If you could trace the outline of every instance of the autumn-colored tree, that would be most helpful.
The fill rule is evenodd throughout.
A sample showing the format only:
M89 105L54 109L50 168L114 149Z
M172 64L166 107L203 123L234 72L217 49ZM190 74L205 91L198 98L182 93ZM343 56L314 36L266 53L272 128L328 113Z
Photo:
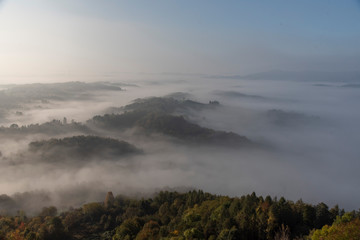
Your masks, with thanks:
M312 240L356 240L360 239L360 220L359 218L355 218L348 213L341 217L338 216L334 223L330 226L326 225L320 229L315 231L310 235L311 239Z

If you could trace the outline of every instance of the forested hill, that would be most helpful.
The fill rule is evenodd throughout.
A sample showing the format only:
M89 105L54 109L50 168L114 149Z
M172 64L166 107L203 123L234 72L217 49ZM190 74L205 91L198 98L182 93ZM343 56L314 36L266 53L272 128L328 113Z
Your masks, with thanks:
M102 116L98 115L87 121L87 126L91 128L94 127L102 129L122 131L131 128L136 128L143 131L143 133L160 133L192 144L196 143L201 144L212 144L220 146L238 147L239 146L255 146L248 138L232 132L218 131L200 126L188 120L188 116L194 111L198 111L217 107L219 103L215 101L208 104L201 103L189 100L179 100L169 97L151 97L153 98L139 99L135 100L133 103L118 109L119 113L106 114Z
M234 198L209 194L201 191L191 191L187 193L161 192L150 199L132 199L122 196L113 197L111 192L106 197L105 202L84 204L81 208L58 213L55 207L46 207L36 217L26 217L25 213L20 211L16 217L8 217L4 216L0 218L0 239L35 240L60 240L90 239L94 240L147 239L239 239L247 240L266 239L360 239L360 230L359 212L345 213L336 206L330 209L323 202L316 205L307 204L301 201L293 202L282 198L260 197L254 194ZM330 227L323 227L330 224L334 224Z
M55 161L62 160L69 158L73 161L77 159L105 158L103 159L114 158L124 156L132 154L141 153L141 150L132 145L127 142L118 140L116 139L99 137L97 136L87 136L81 135L59 139L52 138L54 139L32 142L29 145L29 152L39 153L44 159Z
M171 97L151 97L153 98L137 99L131 104L118 108L111 108L112 114L98 115L93 117L85 123L81 123L73 121L68 123L66 117L62 121L56 120L39 124L33 124L20 126L17 124L13 124L9 127L0 126L0 136L16 138L21 138L25 135L41 134L52 137L66 134L87 135L98 135L104 130L117 131L119 134L127 129L138 129L137 133L144 134L158 133L169 136L183 143L193 145L194 143L206 145L233 147L253 146L257 145L246 137L233 132L220 131L200 126L195 122L189 120L189 116L195 111L199 111L207 109L213 109L219 106L219 102L211 101L207 104L189 100L178 100Z
M153 97L141 99L136 99L130 104L123 107L122 109L126 111L142 111L162 113L171 114L177 112L181 112L191 110L197 111L216 107L219 104L216 102L209 102L209 104L202 103L186 99L181 100L173 98L171 95L166 97Z
M231 132L218 131L202 127L196 124L188 122L183 116L176 116L158 113L139 111L133 111L129 112L126 112L122 114L107 114L103 116L95 116L92 120L88 121L89 126L94 126L105 129L112 130L123 130L129 128L137 128L143 130L147 133L153 133L151 132L161 133L175 138L180 140L184 140L188 142L202 144L215 144L221 146L250 146L252 145L251 141L247 138Z
M6 137L21 138L28 135L39 134L43 134L48 136L52 136L72 133L73 134L79 133L86 134L93 134L94 132L85 125L74 121L70 123L64 122L64 120L66 121L65 117L63 121L57 120L54 120L40 124L33 124L20 126L16 124L13 124L9 127L0 126L0 136Z

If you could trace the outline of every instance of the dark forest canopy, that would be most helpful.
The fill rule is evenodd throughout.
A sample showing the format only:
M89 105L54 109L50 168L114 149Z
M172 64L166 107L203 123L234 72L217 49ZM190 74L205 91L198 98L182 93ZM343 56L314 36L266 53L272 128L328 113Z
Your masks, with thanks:
M110 130L123 130L129 128L136 128L144 130L148 133L157 132L182 140L200 144L215 144L221 146L248 146L252 145L251 141L245 137L232 132L217 131L197 125L188 121L182 116L175 116L167 114L157 113L142 111L133 111L129 112L126 112L122 114L107 114L103 116L96 116L91 120L87 124Z
M56 135L68 133L80 133L89 134L94 132L85 125L81 123L73 121L69 123L63 121L67 118L62 121L58 120L54 120L40 124L32 124L20 126L17 124L13 124L9 127L0 126L0 135L16 136L20 136L35 134L43 134L51 136L52 135Z
M202 127L195 123L188 121L188 115L193 111L216 108L219 104L217 101L210 101L209 104L205 104L190 100L178 100L171 97L152 97L144 99L136 99L133 103L117 109L121 114L106 114L102 116L98 115L89 120L84 124L72 121L70 124L66 121L55 120L41 124L32 124L25 126L20 126L13 124L9 127L0 127L0 134L16 136L41 133L50 136L59 135L67 133L76 133L97 135L98 129L113 130L122 131L128 129L135 128L139 131L145 134L154 133L159 133L173 137L182 141L203 144L215 144L219 146L226 146L233 147L254 145L249 139L232 132L218 131Z
M214 104L215 101L211 101L207 104L191 100L189 98L191 95L185 93L178 92L170 94L163 97L157 97L139 98L134 100L129 104L125 106L117 108L110 108L107 112L116 113L122 113L126 111L137 111L152 112L166 114L178 114L180 113L185 114L189 114L193 111L199 111L207 109L213 109L219 104Z
M60 160L70 158L74 160L79 159L87 160L94 158L100 158L110 159L116 157L120 157L132 154L141 153L141 150L130 144L124 141L121 141L116 139L99 137L97 136L77 136L69 137L61 139L54 139L32 142L29 145L29 152L40 153L43 158L50 161Z
M151 97L153 98L139 99L135 100L132 104L127 105L122 108L123 112L120 114L106 114L102 116L96 116L87 122L88 126L95 126L101 128L113 130L124 130L128 128L136 128L144 130L148 133L155 132L161 133L178 139L203 144L214 144L222 146L248 146L252 145L251 141L247 138L232 132L218 131L202 127L187 120L186 115L192 110L202 110L216 107L219 103L215 101L210 101L209 104L205 104L189 100L178 100L171 97Z
M52 138L48 140L35 141L28 143L28 148L11 155L0 155L1 164L4 166L12 166L20 169L27 164L35 164L37 166L41 166L41 164L47 164L49 171L55 171L58 169L63 168L71 170L79 169L92 163L102 164L103 163L111 163L120 162L124 164L123 167L133 164L133 157L144 153L144 151L125 141L106 137L78 135L64 138Z
M122 108L126 111L132 111L134 110L152 112L157 112L170 114L177 111L192 110L202 110L207 108L214 107L214 105L201 103L194 101L186 99L181 100L173 98L171 94L170 97L153 97L141 99L136 99L130 104Z
M193 113L208 109L214 109L221 105L216 101L211 101L207 104L185 99L173 98L171 95L166 97L153 97L134 100L131 104L118 108L107 109L115 113L94 116L93 118L84 123L72 121L68 123L65 117L63 121L55 120L40 124L32 124L25 126L20 126L13 124L9 127L0 127L0 133L9 136L17 136L42 133L46 135L53 136L70 133L98 135L99 129L123 131L127 129L136 128L138 133L148 134L153 132L167 135L183 141L196 142L200 144L215 144L221 146L252 146L256 145L246 137L233 132L218 131L200 126L190 120ZM303 125L311 121L313 122L317 118L294 112L288 112L281 110L270 110L260 116L265 118L272 123L277 125L286 126ZM176 93L182 97L183 93Z
M240 239L246 240L267 239L306 239L310 233L309 239L359 239L359 231L350 231L360 226L359 221L360 213L355 211L346 213L337 206L330 209L326 204L322 203L315 205L307 204L300 200L296 202L290 201L282 197L279 199L268 196L264 198L255 194L232 198L225 196L214 195L196 190L187 193L169 192L160 192L152 198L144 199L132 199L121 195L111 199L111 202L107 196L105 202L87 203L80 208L58 213L56 207L46 207L34 217L26 217L26 212L20 211L13 217L1 216L0 221L0 239L36 240L59 239L91 239L95 240L138 239ZM350 232L354 238L326 238L326 232L339 236ZM0 201L11 202L10 198L6 196L1 196ZM327 228L314 232L314 229L320 229L324 226L334 224L331 229Z

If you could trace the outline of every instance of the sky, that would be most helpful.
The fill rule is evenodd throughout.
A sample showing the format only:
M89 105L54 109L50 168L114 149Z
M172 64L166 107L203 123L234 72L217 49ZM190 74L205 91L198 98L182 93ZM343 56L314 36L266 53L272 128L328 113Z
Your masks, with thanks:
M204 0L152 0L105 0L64 0L60 1L48 0L1 0L0 8L0 83L43 81L76 80L80 77L100 77L106 75L118 76L129 73L157 73L206 74L245 74L276 69L286 70L351 71L357 70L360 63L360 2L355 0L323 0L313 1L309 0L295 1L282 0L264 1L253 1L231 0L226 1Z

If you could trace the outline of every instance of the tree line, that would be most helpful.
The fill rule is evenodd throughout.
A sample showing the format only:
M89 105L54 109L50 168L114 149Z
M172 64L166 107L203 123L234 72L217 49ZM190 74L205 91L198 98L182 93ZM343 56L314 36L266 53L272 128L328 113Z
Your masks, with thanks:
M247 240L266 239L310 239L314 240L327 239L360 239L360 213L356 211L346 213L337 206L330 208L323 202L316 205L305 203L301 200L295 202L287 200L283 197L279 199L268 196L264 197L258 196L254 193L240 197L231 198L226 196L219 196L195 190L183 193L163 191L151 198L134 199L123 196L107 197L105 202L88 203L79 208L58 213L56 207L45 207L38 216L28 217L22 210L15 216L0 216L0 239L32 240L81 239L104 240L137 239L176 239L180 240L191 239L243 239ZM351 238L343 238L344 234Z

